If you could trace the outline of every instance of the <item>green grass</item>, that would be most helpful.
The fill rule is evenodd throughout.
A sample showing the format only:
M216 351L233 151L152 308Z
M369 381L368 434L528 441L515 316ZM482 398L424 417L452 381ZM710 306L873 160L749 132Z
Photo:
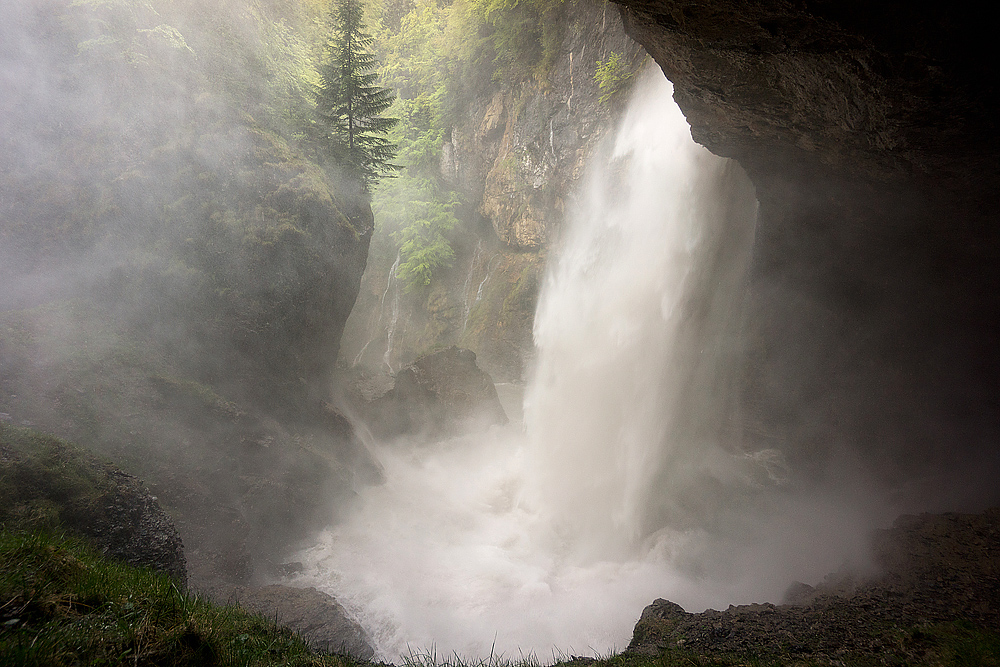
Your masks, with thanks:
M79 448L65 441L29 429L16 427L0 422L0 444L10 448L24 457L19 466L0 461L0 526L23 528L53 528L78 523L81 517L89 515L88 509L109 491L113 483L108 478L109 467Z
M0 531L0 664L13 666L136 665L178 666L193 665L246 666L267 665L352 667L355 663L347 658L314 654L292 631L236 607L218 606L182 591L166 575L105 560L81 541L52 533Z

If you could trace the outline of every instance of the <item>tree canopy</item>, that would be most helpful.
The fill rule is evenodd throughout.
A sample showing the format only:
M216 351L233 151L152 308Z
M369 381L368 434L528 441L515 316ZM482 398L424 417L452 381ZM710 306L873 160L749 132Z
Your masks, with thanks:
M366 192L385 173L397 168L392 162L397 147L385 136L398 123L398 119L380 115L394 103L395 96L390 89L376 85L378 62L370 50L375 40L366 29L362 0L338 0L331 13L331 33L326 45L326 57L320 68L320 81L317 91L317 117L323 140L333 159L358 180Z

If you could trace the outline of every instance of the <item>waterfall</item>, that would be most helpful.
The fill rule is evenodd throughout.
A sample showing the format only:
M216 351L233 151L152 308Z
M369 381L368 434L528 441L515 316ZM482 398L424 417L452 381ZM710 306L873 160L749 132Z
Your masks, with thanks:
M397 283L396 276L400 260L400 253L397 253L396 258L389 271L386 281L386 287L380 300L378 308L372 311L368 328L371 333L369 339L357 354L352 365L356 366L361 363L368 348L375 340L381 337L382 333L381 327L386 298L392 287ZM398 286L397 291L394 295L387 337L387 347L391 348L395 325L398 314ZM384 360L386 364L389 354L388 348Z
M612 146L592 164L566 236L543 287L534 325L538 362L525 402L526 428L532 439L532 485L544 496L540 501L564 534L576 536L574 547L592 557L624 557L657 527L649 516L659 503L654 489L674 467L694 460L710 476L729 475L727 450L737 446L714 428L725 415L711 395L731 383L732 365L723 361L738 348L740 283L745 272L757 209L752 187L735 164L715 156L692 141L686 120L673 102L669 83L655 70L647 74L632 99ZM666 503L676 500L677 487L673 484Z
M661 596L694 610L776 596L794 577L810 582L839 564L849 542L834 526L851 524L850 516L825 511L833 501L791 502L797 493L780 472L787 465L777 450L746 451L737 430L727 423L740 339L743 285L757 210L752 188L739 168L696 145L661 73L654 68L641 77L614 141L595 157L544 282L534 329L539 358L524 401L525 424L436 443L372 447L384 467L386 484L363 490L351 515L319 534L314 545L295 556L306 565L291 583L320 588L336 596L372 634L382 658L394 661L409 651L434 650L439 654L557 657L608 652L626 647L642 607Z
M483 241L480 239L477 243L470 264L468 273L463 285L463 317L462 332L464 333L467 327L468 320L472 307L475 303L470 303L469 296L469 288L476 269L479 265L481 256L483 251Z
M391 374L393 372L392 363L392 355L394 346L396 329L399 315L400 305L400 295L399 282L396 275L398 270L400 259L400 254L397 254L396 259L390 270L386 291L386 295L391 287L393 288L393 295L391 305L390 316L387 328L387 346L383 358L383 362ZM383 303L385 298L385 293L383 296Z

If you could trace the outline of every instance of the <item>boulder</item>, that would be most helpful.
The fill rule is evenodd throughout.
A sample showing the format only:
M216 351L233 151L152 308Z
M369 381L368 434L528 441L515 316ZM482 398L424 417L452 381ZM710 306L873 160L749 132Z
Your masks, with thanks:
M11 528L64 530L89 540L105 555L137 567L146 567L170 574L181 586L186 586L186 562L180 536L171 520L139 479L71 444L53 437L0 423L0 526Z
M477 366L475 352L454 346L422 357L396 374L394 386L382 396L370 402L365 408L365 417L373 434L386 440L404 435L417 435L429 437L454 435L461 432L507 423L508 419L500 403L495 386L490 376Z
M815 587L796 581L785 594L786 605L756 604L729 607L726 611L685 612L679 605L660 599L647 606L635 627L627 653L654 658L675 652L712 658L748 654L763 662L865 664L875 655L885 664L952 664L946 656L948 642L955 640L973 644L979 632L996 633L1000 626L1000 508L977 514L956 514L903 516L889 529L876 531L872 541L872 559L879 571L867 576L843 570L833 573ZM943 660L936 663L927 656Z
M346 610L333 597L314 588L296 588L280 585L269 585L261 587L238 587L233 592L233 600L245 609L265 616L299 633L314 650L350 656L360 660L371 660L375 652L367 635L360 625L350 618Z

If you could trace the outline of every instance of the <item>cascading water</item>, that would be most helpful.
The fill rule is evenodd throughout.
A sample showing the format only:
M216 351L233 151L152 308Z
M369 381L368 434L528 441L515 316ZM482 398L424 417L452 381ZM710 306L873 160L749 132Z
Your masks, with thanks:
M384 467L386 484L362 490L352 515L319 535L316 545L297 556L307 567L292 583L325 589L346 605L371 634L384 658L392 660L411 650L470 656L583 654L625 648L642 607L660 596L697 609L773 594L794 578L818 578L847 553L843 542L832 546L807 529L799 543L829 550L804 569L792 567L803 550L785 538L797 515L761 498L780 497L784 462L776 451L744 452L721 422L739 329L742 281L752 236L756 205L750 185L737 167L695 145L663 75L654 69L641 79L613 144L595 160L541 295L535 326L538 363L525 399L525 426L428 444L372 446ZM784 517L751 539L745 529L767 512ZM800 510L811 520L820 515L850 522L817 500ZM709 554L737 550L739 544L752 554L734 564ZM730 575L748 569L751 577Z
M379 307L371 312L368 329L371 333L369 339L357 354L352 365L356 366L360 364L370 345L382 336L382 331L381 327L386 298L395 284L397 289L394 293L391 305L392 309L387 331L387 351L383 361L388 365L389 350L392 346L392 338L398 313L398 282L396 274L399 266L401 256L398 252L396 258L390 269L386 281L386 286L379 303Z
M395 340L396 328L398 322L400 307L400 295L399 282L397 277L397 273L400 261L400 256L398 253L396 259L390 270L389 279L389 283L393 288L393 296L391 304L390 316L387 328L387 346L383 358L383 362L391 374L393 372L392 361ZM387 292L389 288L387 285Z
M463 298L463 317L462 332L464 333L466 329L469 316L474 303L470 303L469 296L469 287L476 269L478 268L483 251L483 241L479 240L477 244L470 263L468 274L464 283L462 292Z

